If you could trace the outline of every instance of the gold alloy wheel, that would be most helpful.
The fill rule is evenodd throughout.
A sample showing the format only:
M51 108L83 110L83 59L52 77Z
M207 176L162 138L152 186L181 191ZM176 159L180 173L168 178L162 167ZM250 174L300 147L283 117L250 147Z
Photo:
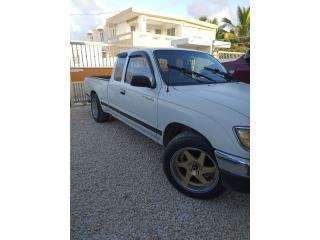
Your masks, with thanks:
M195 148L185 148L181 149L174 154L170 162L170 169L173 176L178 183L184 188L192 192L205 192L209 191L214 188L217 184L219 180L219 172L218 167L216 163L207 153L202 150Z

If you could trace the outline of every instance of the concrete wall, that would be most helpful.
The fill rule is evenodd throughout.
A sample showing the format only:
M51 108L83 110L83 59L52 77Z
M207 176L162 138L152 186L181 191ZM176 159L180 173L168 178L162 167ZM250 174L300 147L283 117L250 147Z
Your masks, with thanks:
M112 73L112 68L78 68L76 69L71 69L70 74L70 78L72 82L79 82L84 81L84 78L88 76L100 76L111 75Z
M172 36L160 35L151 33L147 33L133 32L132 37L133 35L133 46L137 46L156 47L172 47L171 44L171 40L177 38Z
M189 26L182 26L181 31L181 37L192 37L197 38L208 39L215 40L215 30L209 30L201 29Z
M116 29L116 35L118 35L130 32L130 26L127 22L124 22L117 24Z

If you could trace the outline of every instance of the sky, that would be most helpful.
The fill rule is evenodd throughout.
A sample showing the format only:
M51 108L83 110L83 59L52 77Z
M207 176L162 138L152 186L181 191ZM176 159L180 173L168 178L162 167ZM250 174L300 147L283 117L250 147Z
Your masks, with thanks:
M161 13L177 15L185 17L194 18L198 19L202 15L212 18L217 17L220 21L222 17L226 17L230 19L235 23L237 22L236 13L237 6L250 6L250 0L163 0L159 1L149 0L104 0L71 0L70 13L70 36L71 40L85 40L85 34L90 30L102 25L106 19L120 11L131 7L135 7L143 9L156 11ZM107 13L109 14L91 15L75 15L78 14L83 14L83 13L87 14L98 13Z

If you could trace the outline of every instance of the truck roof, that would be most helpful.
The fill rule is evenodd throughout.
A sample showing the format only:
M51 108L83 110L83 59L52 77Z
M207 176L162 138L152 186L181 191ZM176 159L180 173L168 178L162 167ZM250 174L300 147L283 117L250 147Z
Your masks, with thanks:
M126 51L122 51L118 54L125 53L129 54L137 51L145 51L151 53L156 50L174 50L189 51L198 52L207 53L205 52L193 49L181 48L131 48L133 49L124 50Z

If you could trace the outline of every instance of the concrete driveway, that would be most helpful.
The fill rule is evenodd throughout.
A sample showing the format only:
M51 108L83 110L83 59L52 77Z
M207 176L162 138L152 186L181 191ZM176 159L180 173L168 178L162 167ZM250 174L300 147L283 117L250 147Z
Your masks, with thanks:
M91 117L89 106L71 108L71 239L188 239L249 239L250 206L249 199L250 195L233 192L228 192L218 198L210 200L196 200L181 194L172 187L163 173L160 158L162 147L153 142L146 137L117 120L101 124L96 123Z

